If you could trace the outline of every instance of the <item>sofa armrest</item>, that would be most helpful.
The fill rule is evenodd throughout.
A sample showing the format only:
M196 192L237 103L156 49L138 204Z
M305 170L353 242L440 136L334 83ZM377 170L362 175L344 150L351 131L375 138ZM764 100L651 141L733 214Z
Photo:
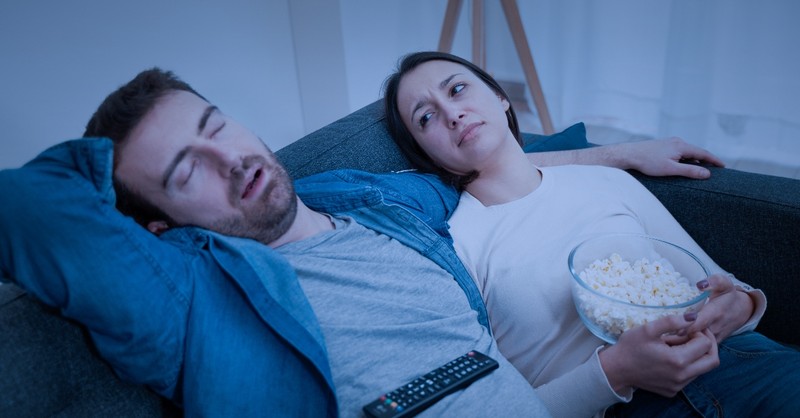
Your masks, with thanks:
M793 324L800 322L800 213L800 180L757 174L722 168L712 168L712 177L706 180L694 180L676 177L651 177L632 172L666 207L686 230L719 265L745 282L764 291L768 301L768 309L757 330L778 341L800 346L800 335Z

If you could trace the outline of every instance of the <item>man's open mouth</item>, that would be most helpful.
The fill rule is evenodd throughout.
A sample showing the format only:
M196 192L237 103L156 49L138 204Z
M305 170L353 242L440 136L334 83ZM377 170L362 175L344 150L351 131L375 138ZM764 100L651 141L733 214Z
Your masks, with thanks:
M262 174L262 169L257 169L254 174L253 177L252 181L248 183L243 192L241 198L244 199L248 197L251 193L258 182L258 181Z

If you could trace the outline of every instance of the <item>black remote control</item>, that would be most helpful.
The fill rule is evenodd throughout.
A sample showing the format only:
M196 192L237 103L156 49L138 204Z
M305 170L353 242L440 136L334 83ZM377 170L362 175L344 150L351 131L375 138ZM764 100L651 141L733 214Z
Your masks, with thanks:
M379 418L388 418L411 417L419 413L445 396L457 390L465 387L499 367L498 362L486 355L476 351L472 351L396 389L381 396L376 400L363 407L363 411L370 417Z

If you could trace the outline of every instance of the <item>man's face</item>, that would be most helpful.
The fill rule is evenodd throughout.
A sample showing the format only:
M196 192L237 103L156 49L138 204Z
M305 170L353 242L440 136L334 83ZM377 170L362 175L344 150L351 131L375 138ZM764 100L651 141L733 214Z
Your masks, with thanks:
M267 244L281 236L291 224L296 214L297 202L291 179L272 153L259 138L201 98L189 92L175 91L163 96L125 140L121 148L115 171L116 178L138 195L158 207L178 225L166 225L165 220L149 222L148 229L154 232L161 232L167 227L194 225L229 235L252 238Z

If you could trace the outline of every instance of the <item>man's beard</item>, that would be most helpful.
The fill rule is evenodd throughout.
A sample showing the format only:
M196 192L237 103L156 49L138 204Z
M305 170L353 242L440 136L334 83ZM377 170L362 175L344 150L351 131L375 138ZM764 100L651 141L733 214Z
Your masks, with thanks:
M284 168L274 159L267 161L260 157L253 157L253 161L246 161L245 165L260 162L264 171L261 176L269 176L269 181L259 199L258 204L243 209L243 215L218 220L212 223L208 228L226 235L251 238L265 244L269 244L282 236L291 227L297 212L297 199L292 181ZM238 200L241 195L241 189L232 185L230 198Z

